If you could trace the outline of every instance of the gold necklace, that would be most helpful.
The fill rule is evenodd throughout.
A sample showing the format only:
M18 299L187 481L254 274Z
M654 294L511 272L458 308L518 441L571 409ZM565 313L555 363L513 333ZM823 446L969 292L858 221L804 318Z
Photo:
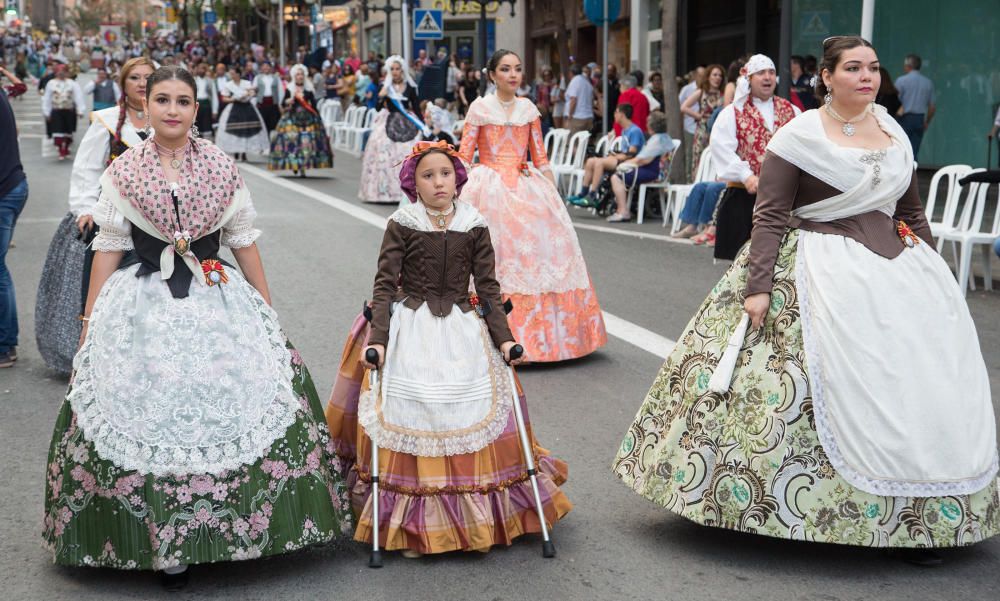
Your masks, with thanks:
M153 142L158 154L162 157L170 157L170 166L175 169L179 169L182 164L182 160L177 156L183 156L183 154L186 150L188 144L186 144L179 148L175 149L168 149L162 146L154 140Z
M843 134L849 137L855 136L856 130L853 124L861 121L866 118L871 109L871 104L867 105L864 111L860 114L850 119L845 119L834 110L830 104L826 104L825 109L830 116L843 124L841 129Z
M447 224L447 217L455 211L456 206L454 200L448 209L441 211L431 209L425 206L425 211L429 217L434 218L436 227L439 229L444 229Z

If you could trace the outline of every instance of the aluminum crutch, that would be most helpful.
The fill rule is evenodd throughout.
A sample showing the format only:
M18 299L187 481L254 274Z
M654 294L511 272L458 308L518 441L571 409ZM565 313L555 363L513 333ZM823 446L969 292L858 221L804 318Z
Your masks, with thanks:
M540 523L543 540L543 557L548 558L555 557L556 551L549 534L537 481L537 472L534 461L532 447L528 437L523 417L513 368L508 365L508 373L513 403L514 413L520 441L533 491L536 512ZM510 351L510 357L511 361L518 359L523 355L524 351L522 345L516 344Z
M377 442L374 438L370 438L371 460L371 479L372 519L373 540L371 553L368 565L371 568L381 568L383 565L379 539L379 521L380 517L379 500L379 454ZM369 371L369 394L378 394L381 385L380 378L380 367L375 368ZM379 362L378 352L374 349L368 349L364 357L368 363L378 366Z

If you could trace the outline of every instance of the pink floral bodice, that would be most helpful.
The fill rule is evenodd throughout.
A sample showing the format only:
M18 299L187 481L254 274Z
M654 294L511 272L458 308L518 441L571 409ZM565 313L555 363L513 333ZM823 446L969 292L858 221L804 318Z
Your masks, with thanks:
M479 164L497 171L506 186L512 188L516 186L519 177L538 177L538 173L529 169L529 162L537 169L546 168L549 162L545 151L540 119L535 106L526 100L519 100L507 121L494 96L481 99L471 107L465 123L459 154L467 163L471 163L477 147L479 151Z

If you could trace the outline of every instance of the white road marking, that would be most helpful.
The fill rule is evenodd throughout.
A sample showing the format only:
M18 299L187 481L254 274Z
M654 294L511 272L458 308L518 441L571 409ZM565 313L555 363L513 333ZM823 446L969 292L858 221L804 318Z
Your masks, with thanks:
M42 126L44 122L42 121L18 120L16 120L16 124L20 127L23 126Z
M594 225L574 222L574 227L578 229L594 231L644 239L656 240L687 245L692 245L691 239L681 239L673 238L667 235L646 233L639 231L621 229L604 226Z
M340 198L320 192L298 183L290 181L260 168L245 164L240 164L240 168L245 172L287 189L300 195L310 198L384 231L387 221L382 216ZM676 342L640 326L605 311L603 313L608 334L664 359L668 356Z
M18 138L21 139L25 139L29 138L34 139L38 139L46 137L45 134L27 133L20 133L19 131Z
M34 224L41 224L60 223L65 217L57 217L37 218L27 217L29 218L22 217L17 220L17 225Z

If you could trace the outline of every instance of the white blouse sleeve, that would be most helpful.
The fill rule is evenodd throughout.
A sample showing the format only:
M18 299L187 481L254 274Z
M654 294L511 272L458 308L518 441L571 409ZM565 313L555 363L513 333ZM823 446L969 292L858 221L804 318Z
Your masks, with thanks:
M131 236L131 224L116 209L106 194L101 194L94 209L93 215L95 223L100 228L92 244L93 251L104 252L128 251L134 248Z
M252 226L257 215L249 196L245 206L230 218L222 227L221 244L232 249L244 248L253 245L257 239L261 235L261 231Z
M105 169L110 149L110 133L96 116L92 116L92 121L76 152L70 177L69 200L69 210L77 217L84 215L92 215L100 193L100 178Z
M753 172L748 162L741 160L737 152L738 145L734 106L730 105L720 112L713 127L713 134L710 139L710 147L713 164L716 168L718 179L722 181L743 183L752 176Z

